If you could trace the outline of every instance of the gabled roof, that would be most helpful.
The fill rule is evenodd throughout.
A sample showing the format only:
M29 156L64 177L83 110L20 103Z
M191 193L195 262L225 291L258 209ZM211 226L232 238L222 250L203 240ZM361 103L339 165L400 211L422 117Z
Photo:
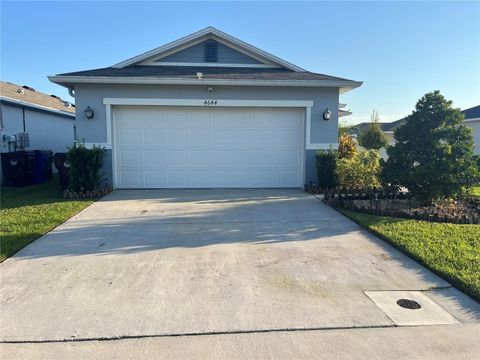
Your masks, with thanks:
M208 27L201 30L159 47L123 61L112 66L114 68L123 68L132 65L137 65L148 60L161 57L164 54L171 54L210 38L225 44L226 45L248 53L263 60L267 63L275 64L294 71L305 71L305 70L297 66L236 38L213 27Z
M13 104L32 107L40 110L53 112L59 114L74 117L75 115L75 109L74 105L67 101L63 100L56 96L39 92L32 88L27 86L22 86L8 82L0 81L0 100Z
M72 89L77 83L139 84L188 85L267 86L336 87L342 93L361 86L362 82L321 74L310 72L246 43L212 27L208 27L190 35L107 68L95 69L61 74L47 77L53 82ZM195 64L191 67L189 63L177 64L163 64L157 61L159 57L171 55L176 52L181 51L200 43L211 38L215 40L262 61L261 67L257 64L245 64L241 67L228 66L220 63L214 64Z
M480 105L477 106L463 110L462 111L465 117L465 121L471 120L474 119L480 119Z

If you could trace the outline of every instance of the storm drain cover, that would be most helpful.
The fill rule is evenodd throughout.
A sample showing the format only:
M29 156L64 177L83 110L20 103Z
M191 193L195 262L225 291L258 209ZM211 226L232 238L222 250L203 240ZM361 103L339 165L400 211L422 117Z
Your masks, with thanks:
M400 307L408 309L416 310L421 308L421 305L417 302L413 300L407 299L400 299L396 302Z
M401 326L422 325L447 324L458 324L459 322L450 314L446 310L442 308L426 295L423 291L399 290L378 290L376 291L365 291L365 295L369 297L378 308L394 323Z

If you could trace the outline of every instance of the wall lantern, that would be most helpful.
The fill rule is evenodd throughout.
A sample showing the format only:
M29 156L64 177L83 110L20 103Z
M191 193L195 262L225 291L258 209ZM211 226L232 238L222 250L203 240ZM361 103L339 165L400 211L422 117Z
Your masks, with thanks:
M94 115L94 111L89 105L85 110L84 112L87 119L93 119Z
M323 119L326 121L328 121L330 118L332 114L332 113L327 107L323 113Z

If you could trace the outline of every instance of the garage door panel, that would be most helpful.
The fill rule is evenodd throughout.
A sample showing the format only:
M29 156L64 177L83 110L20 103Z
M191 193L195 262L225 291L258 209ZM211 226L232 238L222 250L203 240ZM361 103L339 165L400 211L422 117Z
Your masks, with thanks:
M115 107L115 153L116 181L118 187L172 187L177 188L202 187L301 187L303 178L303 111L299 109L211 108L189 108L148 106Z
M140 164L141 160L141 154L139 150L123 150L119 152L119 162L120 166L134 166Z
M188 152L185 150L166 150L166 164L170 166L181 166L183 167L187 165L188 161Z
M145 171L145 186L148 187L154 187L165 186L166 184L166 171L164 170L155 170L157 171L147 170L149 171Z
M166 155L165 151L159 150L154 151L148 150L150 151L144 151L143 154L143 163L142 163L145 168L160 167L164 167L166 164Z

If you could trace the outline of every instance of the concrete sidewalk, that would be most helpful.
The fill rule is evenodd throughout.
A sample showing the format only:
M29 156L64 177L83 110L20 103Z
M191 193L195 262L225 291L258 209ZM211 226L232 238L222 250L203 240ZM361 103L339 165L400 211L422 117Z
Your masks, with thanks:
M130 339L110 341L98 341L27 344L0 344L0 355L3 360L56 359L60 360L71 359L141 359L145 360L188 359L196 360L209 359L214 360L219 359L238 360L242 359L285 360L313 359L384 360L388 359L403 360L466 360L478 359L480 352L480 325L476 324L459 325L360 329L278 332L218 335L185 336Z

